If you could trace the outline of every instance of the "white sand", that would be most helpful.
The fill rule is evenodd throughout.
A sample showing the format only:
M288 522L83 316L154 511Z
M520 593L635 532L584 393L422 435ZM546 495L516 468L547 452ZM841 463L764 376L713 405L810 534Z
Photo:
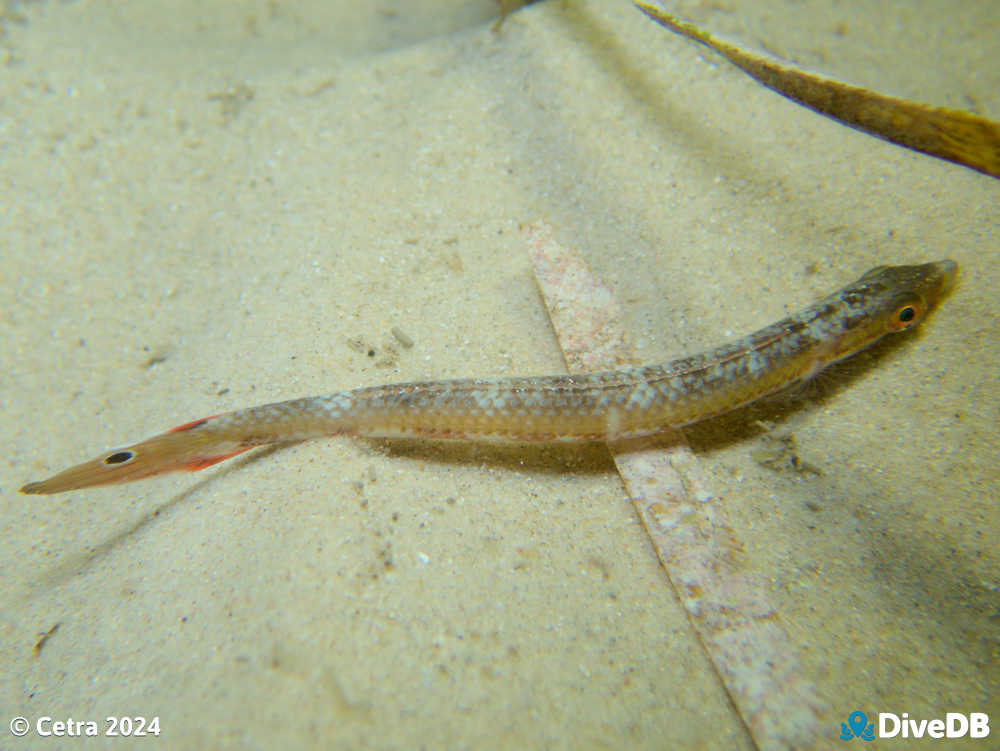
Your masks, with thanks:
M557 372L563 368L516 227L543 216L616 287L645 360L660 361L766 324L880 264L952 258L961 263L961 286L919 332L825 381L809 400L774 405L690 431L736 521L748 571L765 580L828 712L829 743L855 708L936 718L948 711L992 711L1000 722L997 626L1000 362L1000 181L875 140L796 107L620 2L542 2L515 14L498 37L488 29L493 3L439 3L299 3L43 3L5 9L0 74L0 273L2 500L0 563L0 746L55 748L34 736L15 746L5 731L12 715L104 720L105 715L156 715L170 748L750 748L750 741L709 665L602 448L387 446L347 440L317 441L198 474L52 497L20 497L17 487L110 447L207 414L307 394L414 378ZM691 19L844 79L1000 118L995 3L924 2L875 18L865 3L735 1L727 12L691 2L676 9ZM750 456L763 445L756 418L777 420L820 475L771 472ZM393 358L382 347L396 325L416 341ZM347 345L356 336L379 350L373 359ZM56 622L61 625L37 655L33 645Z

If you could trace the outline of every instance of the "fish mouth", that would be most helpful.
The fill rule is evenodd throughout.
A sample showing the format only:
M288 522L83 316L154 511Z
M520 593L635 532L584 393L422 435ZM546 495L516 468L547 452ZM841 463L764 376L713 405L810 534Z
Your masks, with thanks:
M958 265L954 260L947 259L934 264L942 278L941 291L942 295L946 294L953 289L957 280L958 270Z
M935 305L953 290L957 281L958 273L958 265L954 260L947 259L926 264L931 269L927 276L929 281L927 295L929 304Z

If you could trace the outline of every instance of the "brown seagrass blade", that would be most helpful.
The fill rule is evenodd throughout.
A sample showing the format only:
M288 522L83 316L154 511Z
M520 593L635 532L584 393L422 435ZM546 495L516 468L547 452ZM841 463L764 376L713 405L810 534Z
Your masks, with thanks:
M735 45L716 38L692 24L676 18L650 2L634 0L636 6L651 18L668 29L705 45L726 58L761 84L806 107L855 128L897 144L1000 178L1000 123L963 111L934 106L881 94L871 90L807 72L779 63L762 54L748 52Z

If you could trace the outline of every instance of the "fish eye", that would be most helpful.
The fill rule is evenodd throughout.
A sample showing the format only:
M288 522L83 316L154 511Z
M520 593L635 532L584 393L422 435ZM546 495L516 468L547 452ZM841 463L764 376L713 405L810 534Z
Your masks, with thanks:
M922 301L915 301L911 300L899 305L893 312L888 322L888 330L897 332L905 330L918 323L924 313L925 307Z
M127 463L132 460L135 456L134 452L125 450L126 451L119 451L106 457L104 460L104 465L114 465Z

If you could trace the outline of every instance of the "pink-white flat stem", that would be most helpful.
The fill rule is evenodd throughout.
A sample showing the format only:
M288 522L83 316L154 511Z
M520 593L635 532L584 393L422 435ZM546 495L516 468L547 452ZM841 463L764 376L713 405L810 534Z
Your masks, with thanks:
M706 488L698 460L679 431L671 431L649 441L609 444L616 465L661 562L697 634L756 745L762 749L813 749L830 733L820 728L821 704L801 671L797 656L764 587L738 568L739 546L722 502ZM595 277L580 256L556 242L551 226L541 222L521 226L539 285L571 373L618 368L631 361L631 348L620 325L620 308L608 284Z

